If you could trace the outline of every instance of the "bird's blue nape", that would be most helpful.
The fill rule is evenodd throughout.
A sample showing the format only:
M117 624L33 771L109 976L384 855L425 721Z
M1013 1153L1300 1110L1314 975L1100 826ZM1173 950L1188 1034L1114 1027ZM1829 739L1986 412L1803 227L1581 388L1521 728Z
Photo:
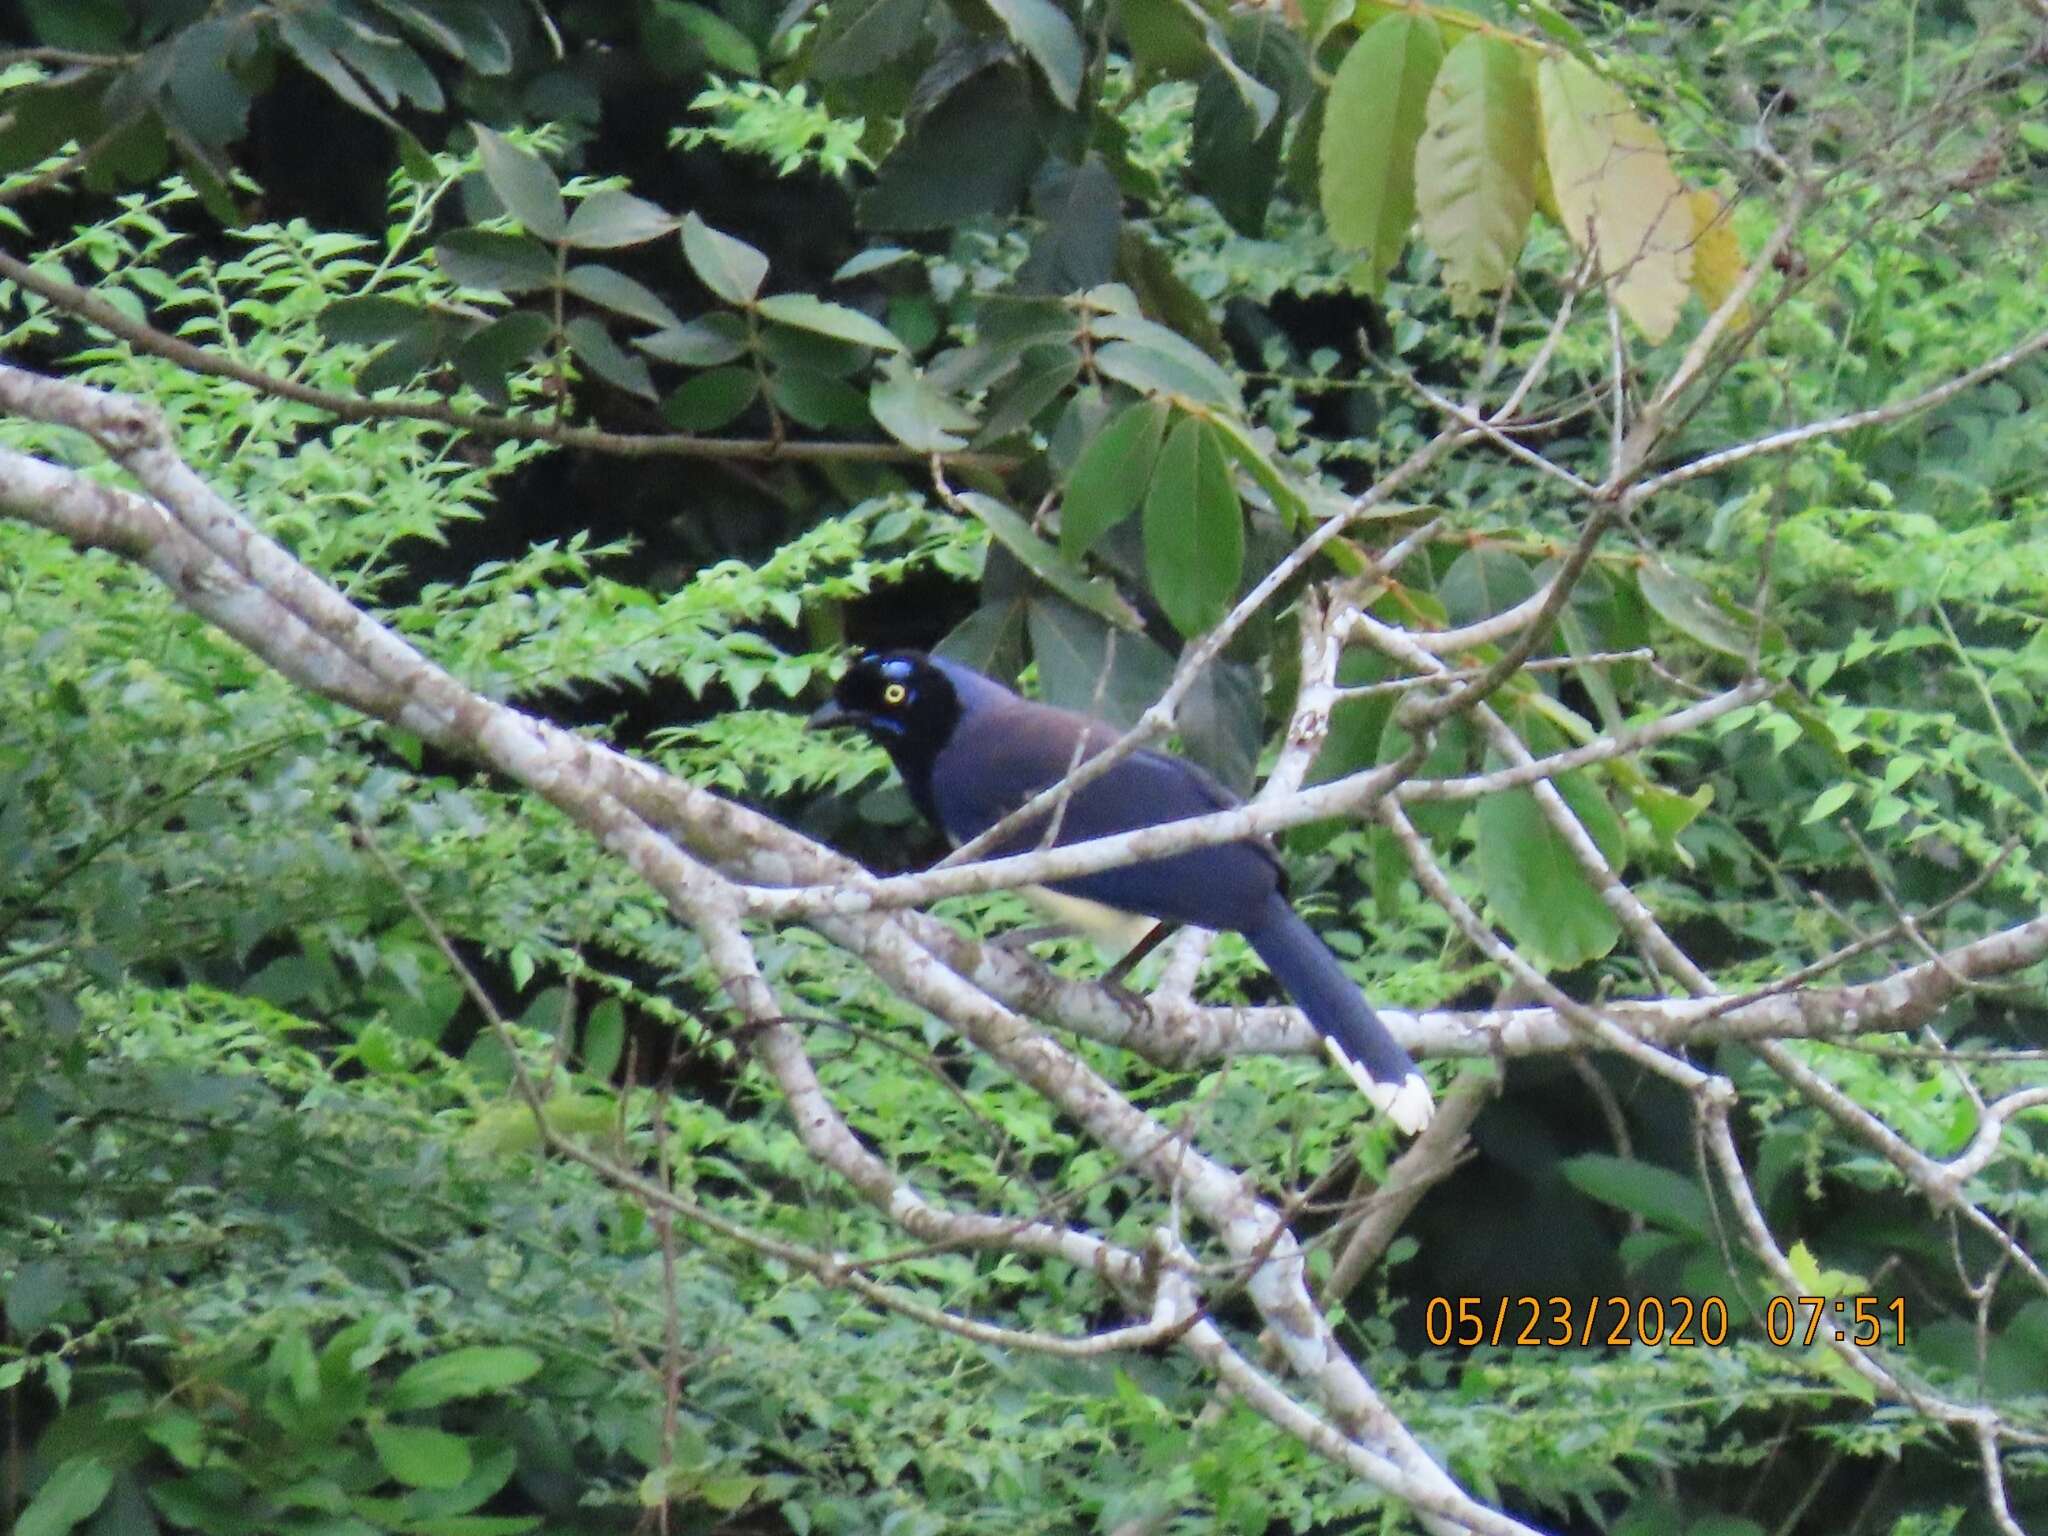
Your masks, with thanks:
M928 658L929 665L940 673L953 685L963 719L982 710L1016 702L1016 696L1000 684L969 667L946 658L934 655Z

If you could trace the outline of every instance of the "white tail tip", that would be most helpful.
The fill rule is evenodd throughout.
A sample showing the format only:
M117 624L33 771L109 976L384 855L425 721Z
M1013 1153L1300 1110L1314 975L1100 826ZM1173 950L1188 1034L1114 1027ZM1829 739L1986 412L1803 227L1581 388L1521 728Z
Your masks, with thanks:
M1334 1040L1325 1037L1324 1044L1329 1057L1345 1071L1359 1090L1404 1133L1411 1136L1419 1134L1430 1123L1435 1107L1428 1085L1418 1073L1411 1073L1395 1084L1379 1082L1346 1055Z

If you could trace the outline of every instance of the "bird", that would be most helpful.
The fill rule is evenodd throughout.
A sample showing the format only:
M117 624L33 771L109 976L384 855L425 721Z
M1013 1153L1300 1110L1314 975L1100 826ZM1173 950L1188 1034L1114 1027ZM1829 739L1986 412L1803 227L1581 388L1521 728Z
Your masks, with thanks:
M1322 1037L1332 1059L1379 1110L1411 1136L1427 1125L1434 1108L1427 1082L1327 946L1293 908L1276 852L1264 841L1247 837L1052 882L1035 893L1041 905L1084 931L1129 933L1157 922L1239 932ZM1117 740L1117 731L1087 716L1028 699L960 662L912 649L860 654L807 722L811 728L854 727L886 750L918 811L957 847L970 841ZM1165 753L1139 749L1075 791L1058 816L1053 845L1072 844L1233 808L1242 801L1195 764ZM1042 816L1003 838L990 854L1026 853L1043 841L1048 823Z

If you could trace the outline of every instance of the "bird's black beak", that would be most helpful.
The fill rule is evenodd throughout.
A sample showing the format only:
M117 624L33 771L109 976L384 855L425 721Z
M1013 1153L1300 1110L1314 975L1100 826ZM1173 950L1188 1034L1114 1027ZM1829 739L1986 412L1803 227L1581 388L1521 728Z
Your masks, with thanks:
M822 705L807 718L806 727L813 730L860 724L860 718L858 714L843 707L837 699L831 699Z

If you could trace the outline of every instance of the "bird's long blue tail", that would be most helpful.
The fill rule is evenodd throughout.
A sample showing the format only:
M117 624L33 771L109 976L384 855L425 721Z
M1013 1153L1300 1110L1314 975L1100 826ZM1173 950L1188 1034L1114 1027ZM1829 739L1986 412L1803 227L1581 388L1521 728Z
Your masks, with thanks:
M1434 1109L1426 1082L1329 949L1292 908L1283 892L1274 892L1260 927L1244 931L1253 948L1325 1041L1334 1059L1349 1073L1359 1088L1403 1130L1413 1134L1426 1125Z

